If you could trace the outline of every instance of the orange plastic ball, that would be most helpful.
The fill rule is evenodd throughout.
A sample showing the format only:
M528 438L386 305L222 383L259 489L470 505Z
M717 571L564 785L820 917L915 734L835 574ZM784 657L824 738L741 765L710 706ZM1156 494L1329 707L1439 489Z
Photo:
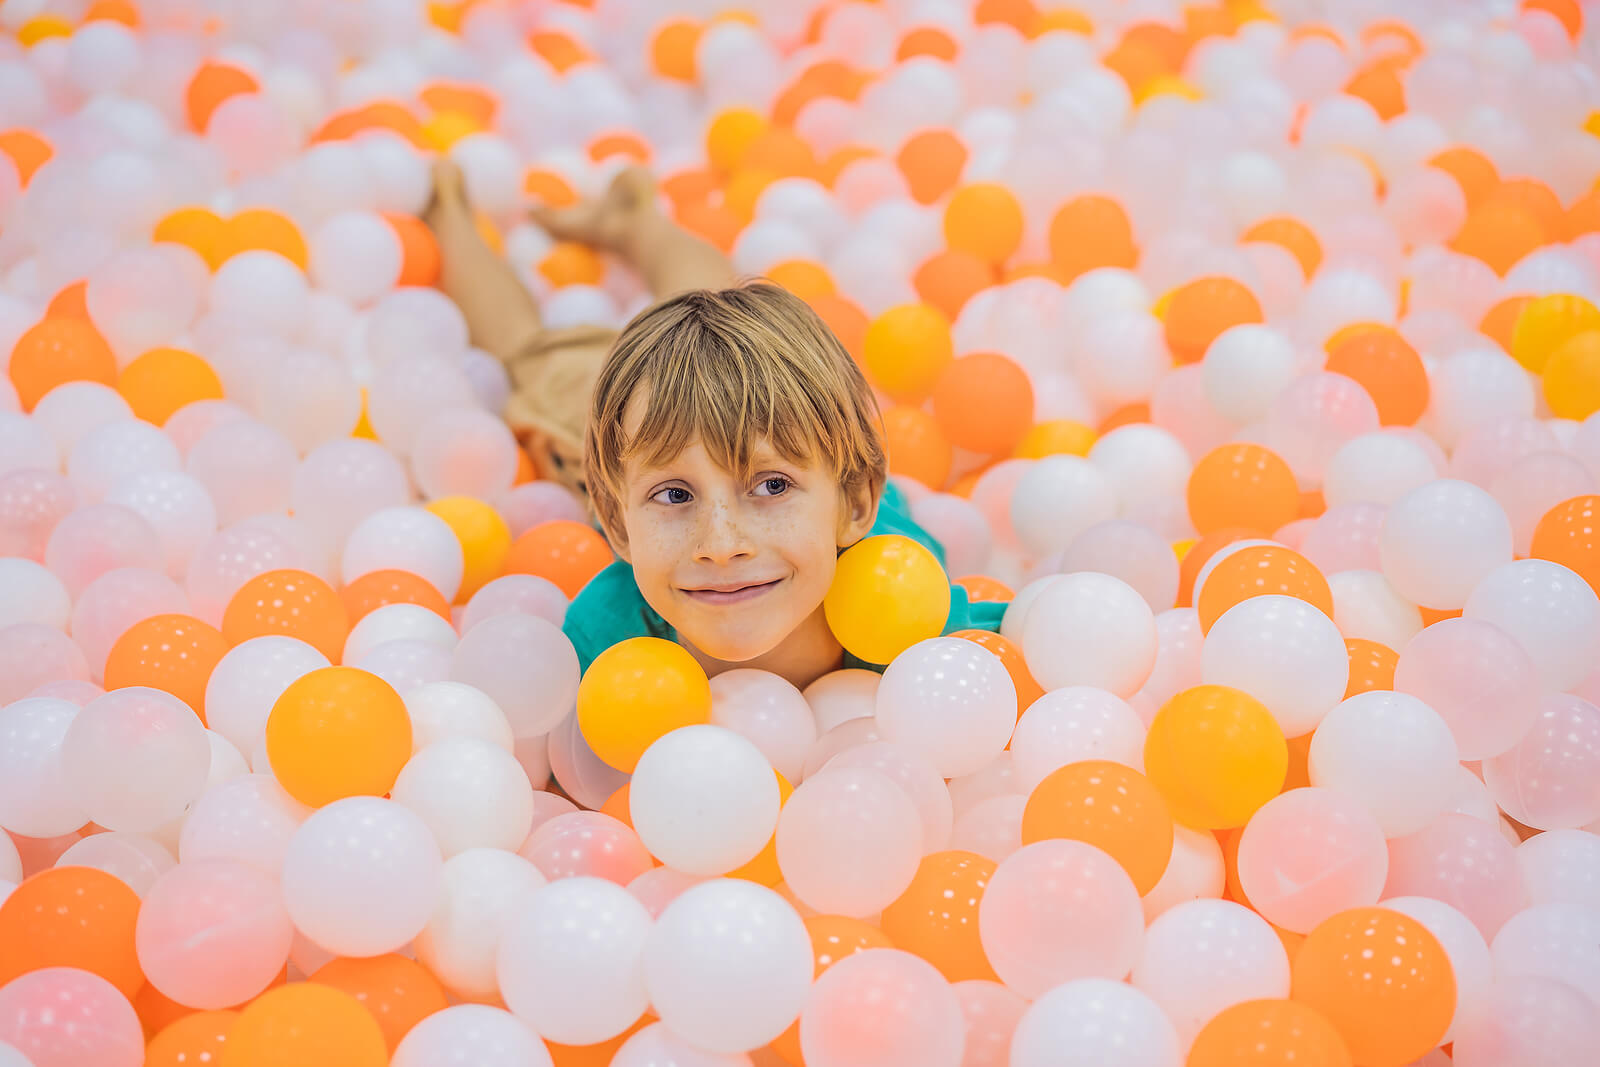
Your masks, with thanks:
M838 339L848 353L859 363L863 357L865 336L869 325L869 319L858 306L842 296L834 295L814 297L807 302Z
M954 320L968 301L998 280L992 265L967 252L947 249L934 254L916 269L912 279L913 287L922 301L935 308L948 319Z
M505 574L524 573L543 577L554 583L570 598L575 597L589 581L615 559L603 535L585 524L569 520L554 520L531 527L514 541L505 559L503 570Z
M1249 443L1231 443L1216 447L1200 459L1191 472L1186 491L1188 511L1195 528L1202 535L1229 527L1240 527L1269 532L1274 531L1297 518L1300 505L1298 484L1290 467L1281 457L1263 446Z
M72 318L93 323L87 308L87 281L81 280L63 287L51 300L46 309L45 318Z
M1032 422L1034 407L1033 385L1026 371L1008 357L994 353L975 353L952 361L941 373L935 385L932 398L935 417L951 443L959 448L987 455L1006 455L1016 448Z
M1007 602L1014 598L1015 591L1000 581L985 575L966 575L954 579L954 584L959 585L967 591L969 602L988 601ZM969 631L977 633L989 633L989 631Z
M978 911L988 881L995 871L996 862L972 852L953 849L924 855L908 888L882 912L881 927L897 948L914 953L935 966L950 982L979 979L998 981L979 940Z
M1185 1067L1353 1067L1352 1057L1338 1031L1319 1011L1305 1004L1290 1000L1262 999L1235 1004L1218 1013L1200 1030L1189 1052Z
M927 56L947 62L953 61L958 54L958 43L950 34L937 27L922 26L911 29L901 40L896 51L896 59L898 63L917 56Z
M1265 595L1284 595L1304 600L1333 618L1333 600L1326 577L1300 553L1279 545L1252 545L1234 551L1219 561L1207 576L1195 600L1202 632L1207 632L1220 616L1236 604L1253 597Z
M87 320L73 317L57 317L45 319L23 333L14 345L9 366L9 373L23 410L30 411L47 392L68 381L86 380L114 386L117 380L116 360L107 342Z
M352 627L373 610L391 604L402 603L419 605L435 612L447 621L451 618L449 605L439 591L429 582L410 572L396 569L387 569L369 572L359 577L343 588L339 594L346 610L349 623Z
M131 686L146 686L170 693L186 703L205 722L205 688L213 669L230 647L219 630L196 618L182 614L162 614L143 619L124 631L112 647L104 669L104 683L107 690Z
M1160 880L1169 863L1175 836L1173 819L1161 794L1144 775L1122 764L1104 760L1088 760L1069 763L1046 776L1028 797L1020 826L1024 845L1047 839L1075 839L1096 846L1114 858L1129 875L1141 896L1149 892Z
M597 285L604 277L604 264L598 253L586 245L570 242L560 242L555 245L537 267L540 274L553 286L560 287L571 285Z
M1102 195L1083 195L1069 200L1058 209L1049 226L1049 244L1052 261L1069 281L1088 271L1102 267L1133 268L1138 260L1138 250L1127 212L1116 199Z
M650 53L652 66L656 73L665 78L691 83L697 80L696 49L704 29L699 23L686 19L677 19L661 24L650 41Z
M565 1045L546 1040L545 1044L551 1055L553 1067L610 1067L615 1055L633 1034L658 1020L647 1012L623 1033L609 1040L591 1045L575 1046Z
M189 82L185 95L186 112L191 129L196 133L204 134L211 118L218 106L232 96L259 91L259 84L253 75L240 67L225 63L208 60L201 65Z
M308 269L309 253L305 239L294 222L281 213L267 209L250 209L238 213L228 220L224 228L218 253L222 261L244 251L270 251L282 256L303 270Z
M1536 219L1547 239L1556 239L1564 229L1565 215L1560 198L1548 185L1536 179L1527 177L1517 177L1503 180L1489 195L1484 206L1497 205L1520 208Z
M1476 148L1469 146L1456 146L1440 151L1429 160L1428 164L1450 175L1461 188L1470 211L1485 200L1499 187L1500 179L1498 170L1493 162Z
M281 634L297 638L313 646L332 662L339 662L349 630L349 621L341 598L323 579L306 571L283 569L257 574L242 585L225 608L221 630L230 647L254 637Z
M1537 525L1532 538L1530 556L1559 564L1575 572L1600 594L1600 495L1582 495L1561 502L1546 512Z
M1356 638L1347 638L1345 642L1349 661L1349 678L1345 695L1346 699L1360 693L1376 690L1392 690L1399 654L1386 646L1371 640Z
M1009 189L996 183L975 183L959 188L951 197L944 211L944 234L949 248L968 252L987 262L998 265L1010 258L1020 246L1023 234L1024 218L1020 203Z
M290 984L270 990L251 1002L234 1022L222 1055L219 1067L386 1067L390 1058L380 1026L358 1000L342 990L310 981Z
M128 402L135 416L160 427L180 408L200 400L224 398L224 390L220 379L209 363L197 355L177 348L161 347L143 353L126 366L118 377L116 388Z
M1406 108L1405 88L1392 62L1377 61L1363 68L1350 78L1343 89L1344 93L1365 101L1372 106L1381 119L1387 120L1402 114Z
M1263 220L1246 230L1240 241L1247 243L1270 243L1278 245L1294 256L1308 279L1315 274L1321 263L1323 254L1320 240L1308 226L1296 219L1284 215Z
M901 405L888 408L882 414L885 447L889 473L907 476L934 490L942 489L948 480L954 456L952 446L934 416L919 408Z
M1516 323L1522 311L1533 298L1527 295L1519 294L1502 299L1489 309L1480 322L1478 328L1479 332L1496 341L1508 355L1512 349Z
M789 260L774 266L766 272L767 279L793 293L809 303L813 299L834 295L838 291L835 282L823 266L810 260Z
M152 234L152 241L179 244L189 248L201 257L213 271L222 264L221 247L226 224L223 219L208 209L200 207L186 207L170 213L157 223Z
M715 169L727 173L739 166L749 145L767 128L767 120L755 111L747 108L733 108L719 112L708 126L706 136L706 157Z
M1194 587L1199 572L1215 553L1228 545L1240 540L1262 537L1260 532L1240 527L1225 527L1205 534L1190 545L1180 558L1180 586L1176 603L1180 607L1192 607Z
M897 947L885 931L860 919L835 915L813 915L803 920L811 939L814 956L814 980L839 961L861 951ZM772 1048L795 1067L803 1067L797 1019L779 1038L772 1042Z
M1015 457L1033 459L1060 454L1087 456L1098 436L1094 429L1078 421L1069 419L1050 419L1036 423L1023 434L1014 452Z
M395 212L387 212L382 214L400 240L402 251L402 266L397 285L402 287L415 286L432 286L438 282L441 269L441 252L432 231L425 223L413 216Z
M413 960L393 953L363 958L341 958L330 961L310 976L310 980L348 993L364 1006L378 1024L391 1054L412 1027L433 1013L444 1010L449 1004L441 984L425 967Z
M135 927L141 899L121 879L93 867L67 866L45 869L23 880L0 905L0 986L25 973L48 967L74 967L101 976L131 1000L146 982L135 951Z
M946 128L932 128L919 131L906 140L896 155L896 165L905 177L913 199L924 205L934 204L954 188L968 159L968 149L954 132Z
M558 30L537 30L528 37L529 48L552 66L561 75L573 67L594 59L586 47L572 36Z
M1546 242L1550 237L1538 218L1523 205L1504 201L1496 202L1492 196L1471 211L1461 228L1448 244L1451 249L1478 259L1502 276L1516 263Z
M1416 919L1381 906L1345 910L1323 921L1308 934L1293 962L1291 973L1291 998L1320 1012L1341 1035L1355 1062L1368 1067L1400 1067L1421 1057L1440 1044L1456 1010L1456 983L1449 957L1436 937Z
M1224 276L1208 276L1188 283L1175 290L1168 301L1164 323L1166 339L1174 360L1181 364L1199 362L1215 337L1235 325L1260 323L1264 321L1262 309L1255 295L1237 280Z
M1430 393L1427 372L1417 351L1399 332L1387 327L1379 327L1351 336L1332 348L1326 366L1327 371L1346 375L1361 384L1373 399L1383 426L1413 425L1427 408Z
M1253 697L1232 687L1207 684L1180 691L1164 704L1151 721L1144 749L1146 776L1162 796L1174 820L1190 828L1216 830L1243 826L1258 809L1281 791L1288 769L1287 745L1280 727L1265 706Z
M954 357L949 321L936 309L924 303L889 308L870 323L863 339L862 358L869 380L892 398L906 402L920 402L930 394L939 376Z
M579 202L579 195L568 180L558 172L549 169L531 168L524 177L524 192L530 200L554 208L571 206ZM671 195L670 179L663 183L663 191Z
M999 634L990 631L970 629L952 632L949 636L968 640L985 648L999 658L1013 681L1016 692L1019 717L1045 692L1029 671L1021 651L1015 642ZM960 585L973 579L957 580Z
M1551 15L1561 22L1571 39L1575 41L1581 36L1584 24L1584 12L1579 0L1523 0L1520 6L1523 11L1542 11Z
M53 157L54 149L50 143L33 131L22 129L0 131L0 153L10 157L24 188L38 168Z
M232 1010L197 1011L173 1021L152 1038L146 1048L144 1067L192 1067L220 1062L229 1036L240 1013Z
M266 724L266 749L273 773L291 797L317 808L341 798L358 795L385 796L412 752L412 728L406 707L394 688L374 674L351 667L330 667L314 670L293 682L273 705Z

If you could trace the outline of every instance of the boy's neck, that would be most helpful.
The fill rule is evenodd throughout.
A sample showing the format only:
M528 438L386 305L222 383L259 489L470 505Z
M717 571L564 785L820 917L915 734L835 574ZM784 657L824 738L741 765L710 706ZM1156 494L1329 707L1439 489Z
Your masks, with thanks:
M761 656L742 662L722 661L708 655L678 634L678 640L694 657L711 677L735 669L756 669L776 674L802 690L823 675L841 668L843 664L843 650L827 623L823 609L820 604L809 617L775 648Z

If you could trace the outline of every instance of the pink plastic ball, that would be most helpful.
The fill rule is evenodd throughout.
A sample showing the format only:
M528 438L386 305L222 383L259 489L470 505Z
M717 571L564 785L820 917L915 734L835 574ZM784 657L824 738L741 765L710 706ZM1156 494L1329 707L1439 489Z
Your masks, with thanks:
M144 1039L139 1019L126 997L104 978L86 971L67 967L50 967L26 973L0 988L0 1041L22 1053L36 1067L137 1067L144 1062Z
M196 547L190 558L184 580L193 613L213 626L220 626L222 617L233 596L250 578L270 570L287 569L305 569L311 562L295 544L268 525L246 520L214 533Z
M1464 1022L1454 1040L1452 1064L1456 1067L1499 1067L1503 1065L1580 1063L1590 1056L1600 1038L1600 1020L1596 1016L1595 1005L1580 990L1558 979L1527 974L1501 977L1493 986L1480 1014Z
M824 675L805 688L803 694L815 717L819 736L827 733L837 726L851 719L875 715L876 691L882 677L876 672L856 669L837 671Z
M1484 759L1506 751L1528 732L1539 711L1539 686L1533 662L1520 645L1502 630L1486 622L1466 618L1445 620L1424 629L1401 649L1395 676L1395 690L1416 696L1442 716L1455 735L1462 760Z
M44 697L17 700L0 707L0 828L30 838L49 838L72 833L89 821L61 768L60 753L62 742L79 708L68 701Z
M360 521L379 509L403 506L411 501L411 491L404 465L385 448L371 440L351 439L328 442L309 452L294 471L289 501L296 516L308 522L325 545L339 547Z
M544 619L519 613L509 613L487 619L465 634L453 652L449 678L481 689L500 707L511 723L515 737L533 737L548 733L567 716L575 701L579 677L577 657L570 642L559 629Z
M544 619L557 627L563 623L569 601L563 592L548 579L529 574L510 574L492 580L479 589L467 603L460 620L460 633L465 634L487 619L503 614L520 613Z
M145 518L156 532L165 550L167 572L175 576L182 575L194 550L216 531L216 511L207 491L198 481L179 471L146 471L123 478L111 486L105 497L108 502L124 506Z
M143 899L157 880L178 863L165 846L151 837L118 831L107 831L88 835L65 850L57 861L58 866L86 866L105 871L120 879Z
M1323 787L1294 789L1268 801L1251 818L1240 837L1237 862L1240 885L1254 908L1272 924L1299 933L1307 933L1327 917L1349 908L1375 904L1382 893L1389 862L1381 828L1358 798Z
M867 768L885 773L916 805L923 828L922 849L924 854L946 847L952 826L953 806L945 780L923 755L902 745L876 739L863 744L852 746L828 761L827 768Z
M950 848L974 852L998 863L1022 847L1021 826L1028 797L1016 794L1003 794L980 801L964 811L952 826Z
M1227 900L1193 900L1173 906L1149 925L1139 960L1130 981L1162 1007L1177 1030L1180 1042L1187 1047L1207 1021L1226 1008L1246 1000L1288 997L1290 982L1289 961L1282 942L1267 921L1246 907Z
M1522 458L1541 453L1562 451L1560 440L1545 421L1531 417L1508 417L1489 420L1468 430L1455 445L1450 460L1449 477L1466 481L1488 490L1497 478Z
M1511 917L1491 940L1490 946L1497 978L1501 980L1529 976L1551 979L1564 983L1588 997L1591 1013L1600 1002L1600 914L1592 908L1558 904L1547 904L1526 908Z
M411 449L412 470L425 497L466 496L487 500L509 490L516 474L518 446L502 419L485 411L464 408L439 412L426 420L419 429Z
M861 917L876 914L900 895L911 881L924 850L918 810L909 797L885 773L865 767L830 766L805 779L781 810L776 833L777 858L787 886L802 902L820 912Z
M806 755L817 738L816 724L810 708L800 691L779 676L756 670L734 670L721 673L711 680L712 706L712 723L733 731L753 742L778 773L791 783L800 781Z
M21 699L48 682L67 680L89 680L89 668L83 652L77 644L55 627L34 623L18 623L0 629L0 705Z
M106 661L115 643L130 626L153 615L186 613L189 608L188 599L174 581L162 571L125 567L103 573L82 590L73 611L72 632L91 666L91 677L98 680L102 676Z
M1381 567L1378 543L1385 510L1383 506L1371 503L1350 503L1331 507L1313 521L1301 542L1300 552L1326 576L1351 570L1379 571Z
M171 415L163 425L162 430L177 446L181 455L186 456L196 442L213 428L227 421L250 418L249 412L237 404L226 400L206 399L186 404Z
M952 987L960 1003L963 1019L966 1025L966 1037L961 1067L1007 1067L1012 1037L1016 1026L1029 1003L999 983L985 980L967 980L953 983Z
M625 886L654 865L653 859L630 827L616 819L597 811L579 811L549 819L534 830L518 850L518 854L531 862L550 880L580 876L594 876Z
M183 824L177 852L184 864L195 860L222 859L245 863L275 878L279 875L290 839L312 810L291 798L269 774L247 774L208 788L195 803Z
M49 536L43 560L75 597L96 578L119 567L137 567L157 571L164 569L165 557L158 534L145 519L126 507L109 503L100 503L81 507L62 517Z
M552 775L565 792L587 808L598 808L628 781L628 775L611 767L596 756L583 737L575 715L567 715L548 735L546 748Z
M958 777L978 770L1006 748L1016 723L1017 689L999 658L975 643L958 638L934 638L911 646L890 664L878 689L876 717L884 739L917 752L930 761L942 778Z
M1080 533L1061 556L1059 569L1063 574L1085 571L1108 574L1119 579L1137 591L1155 613L1174 607L1179 586L1179 564L1170 544L1147 525L1120 519L1115 519L1096 524Z
M470 381L458 365L430 356L408 356L394 361L376 374L368 390L368 415L374 429L385 446L402 456L410 453L424 422L431 416L447 409L478 409L476 396Z
M0 552L37 561L44 560L49 539L57 524L76 508L76 491L64 476L45 469L21 469L0 475Z
M1389 864L1384 896L1425 896L1448 903L1466 915L1490 942L1505 922L1526 904L1526 889L1513 847L1495 827L1468 815L1445 814L1419 832L1389 842Z
M188 860L159 879L144 899L137 926L136 943L141 968L158 991L182 1004L204 1010L216 1010L238 1004L258 994L271 983L287 960L294 930L283 904L276 881L270 874L242 862L225 859Z
M494 504L507 523L514 538L541 523L561 519L581 522L586 520L584 509L570 491L558 483L547 481L533 481L514 486L494 500Z
M1507 751L1483 762L1484 779L1500 807L1513 818L1529 826L1542 830L1573 829L1600 819L1600 708L1578 697L1563 693L1545 694L1530 730Z
M934 1067L960 1067L963 1049L963 1017L959 996L932 965L909 953L894 949L869 949L841 959L826 971L813 986L800 1017L800 1043L807 1063L822 1067L882 1067L912 1063Z
M1561 829L1534 835L1518 846L1516 852L1531 904L1573 904L1587 907L1600 889L1600 835L1588 830Z
M1085 760L1111 760L1142 771L1146 727L1129 703L1104 690L1076 685L1046 693L1031 705L1017 722L1010 748L1015 769L1015 789L1029 794L1050 773L1070 763Z
M217 425L191 446L185 461L185 471L204 486L216 507L218 524L223 527L260 513L288 511L291 505L291 483L298 457L293 443L267 424L248 419L235 419Z

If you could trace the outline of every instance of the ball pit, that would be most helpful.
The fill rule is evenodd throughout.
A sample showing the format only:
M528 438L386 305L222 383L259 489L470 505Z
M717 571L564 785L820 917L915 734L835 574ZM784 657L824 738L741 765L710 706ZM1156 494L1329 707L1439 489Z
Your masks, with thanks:
M0 2L0 840L0 1066L438 1067L906 1067L1491 1067L1582 1062L1600 1037L1600 29L1578 0L1393 5L1256 0L1069 1L375 0L329 5L150 0ZM430 164L456 162L484 241L536 298L546 326L618 328L652 299L633 263L539 225L643 163L666 218L809 302L860 364L881 405L889 475L945 558L902 536L871 537L843 552L822 615L855 667L795 681L749 667L713 674L674 640L627 640L582 670L562 627L570 603L615 557L561 472L500 418L517 383L443 290L460 252L431 228ZM999 631L943 632L959 583L969 602L1005 602Z

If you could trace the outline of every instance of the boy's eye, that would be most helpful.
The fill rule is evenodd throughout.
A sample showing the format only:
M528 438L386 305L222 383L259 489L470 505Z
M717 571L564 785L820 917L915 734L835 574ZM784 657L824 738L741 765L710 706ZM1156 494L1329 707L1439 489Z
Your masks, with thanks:
M668 487L655 494L652 499L660 503L676 505L687 503L692 499L692 494L687 490L681 487Z
M757 495L775 496L783 494L793 485L788 478L781 476L772 476L762 480L757 487Z

